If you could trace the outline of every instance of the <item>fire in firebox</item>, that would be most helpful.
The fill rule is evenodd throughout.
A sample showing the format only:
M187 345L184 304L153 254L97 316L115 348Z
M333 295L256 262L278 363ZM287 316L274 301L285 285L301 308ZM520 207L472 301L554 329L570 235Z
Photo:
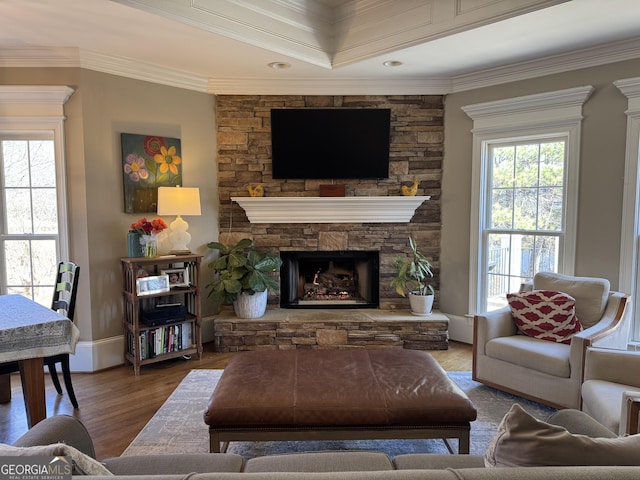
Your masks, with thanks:
M329 266L325 272L321 267L316 271L311 282L304 282L304 297L301 301L315 301L319 300L332 301L340 301L357 300L357 274L351 269L336 266L334 262L330 261Z
M283 263L280 273L280 307L287 308L377 308L379 296L379 252L375 251L280 251Z

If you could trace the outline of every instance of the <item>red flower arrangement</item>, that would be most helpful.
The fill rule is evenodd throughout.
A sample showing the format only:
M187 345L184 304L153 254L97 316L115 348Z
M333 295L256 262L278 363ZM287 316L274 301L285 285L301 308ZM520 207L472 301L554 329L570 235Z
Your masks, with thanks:
M130 231L144 235L153 235L158 234L168 227L166 223L162 218L158 218L150 221L145 218L142 218L135 223L131 224Z

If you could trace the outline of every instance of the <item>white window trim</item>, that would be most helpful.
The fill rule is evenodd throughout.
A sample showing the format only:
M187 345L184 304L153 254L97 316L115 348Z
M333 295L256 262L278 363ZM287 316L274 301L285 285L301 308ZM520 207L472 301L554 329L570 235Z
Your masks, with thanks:
M488 144L499 139L514 139L552 135L565 135L567 139L566 202L564 210L566 233L562 249L562 263L558 266L564 274L574 273L576 239L580 137L583 105L595 89L591 86L583 86L569 89L464 106L461 108L473 121L472 180L470 223L469 315L478 313L480 302L479 290L482 259L478 248L481 236L480 226L484 213L484 204L481 200L485 195L486 184L483 180L486 175Z
M0 134L12 134L28 132L39 133L46 132L53 135L55 153L58 211L58 223L59 239L57 249L58 259L69 259L69 236L67 206L64 131L64 105L74 92L72 88L65 86L22 86L0 85Z
M640 77L620 80L613 83L628 99L628 106L625 112L627 116L627 128L623 196L619 280L619 290L630 294L634 301L631 302L632 338L636 339L640 338L640 322L636 318L636 306L639 300L638 281L639 267L638 240L640 233L640 172L639 168L640 156L639 146L640 142Z

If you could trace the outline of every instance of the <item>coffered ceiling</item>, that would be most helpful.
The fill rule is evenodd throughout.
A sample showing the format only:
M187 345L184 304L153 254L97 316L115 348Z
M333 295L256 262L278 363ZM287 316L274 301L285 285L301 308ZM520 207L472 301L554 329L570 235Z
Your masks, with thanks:
M217 94L440 94L640 57L640 0L187 0L0 0L0 67L78 66L123 76Z

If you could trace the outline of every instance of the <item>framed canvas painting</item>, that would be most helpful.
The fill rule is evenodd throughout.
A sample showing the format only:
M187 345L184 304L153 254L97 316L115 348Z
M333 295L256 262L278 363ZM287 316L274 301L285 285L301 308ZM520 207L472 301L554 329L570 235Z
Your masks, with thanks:
M124 205L125 213L145 213L157 211L157 190L159 186L182 186L182 164L180 139L167 137L121 133L123 179L124 187Z

